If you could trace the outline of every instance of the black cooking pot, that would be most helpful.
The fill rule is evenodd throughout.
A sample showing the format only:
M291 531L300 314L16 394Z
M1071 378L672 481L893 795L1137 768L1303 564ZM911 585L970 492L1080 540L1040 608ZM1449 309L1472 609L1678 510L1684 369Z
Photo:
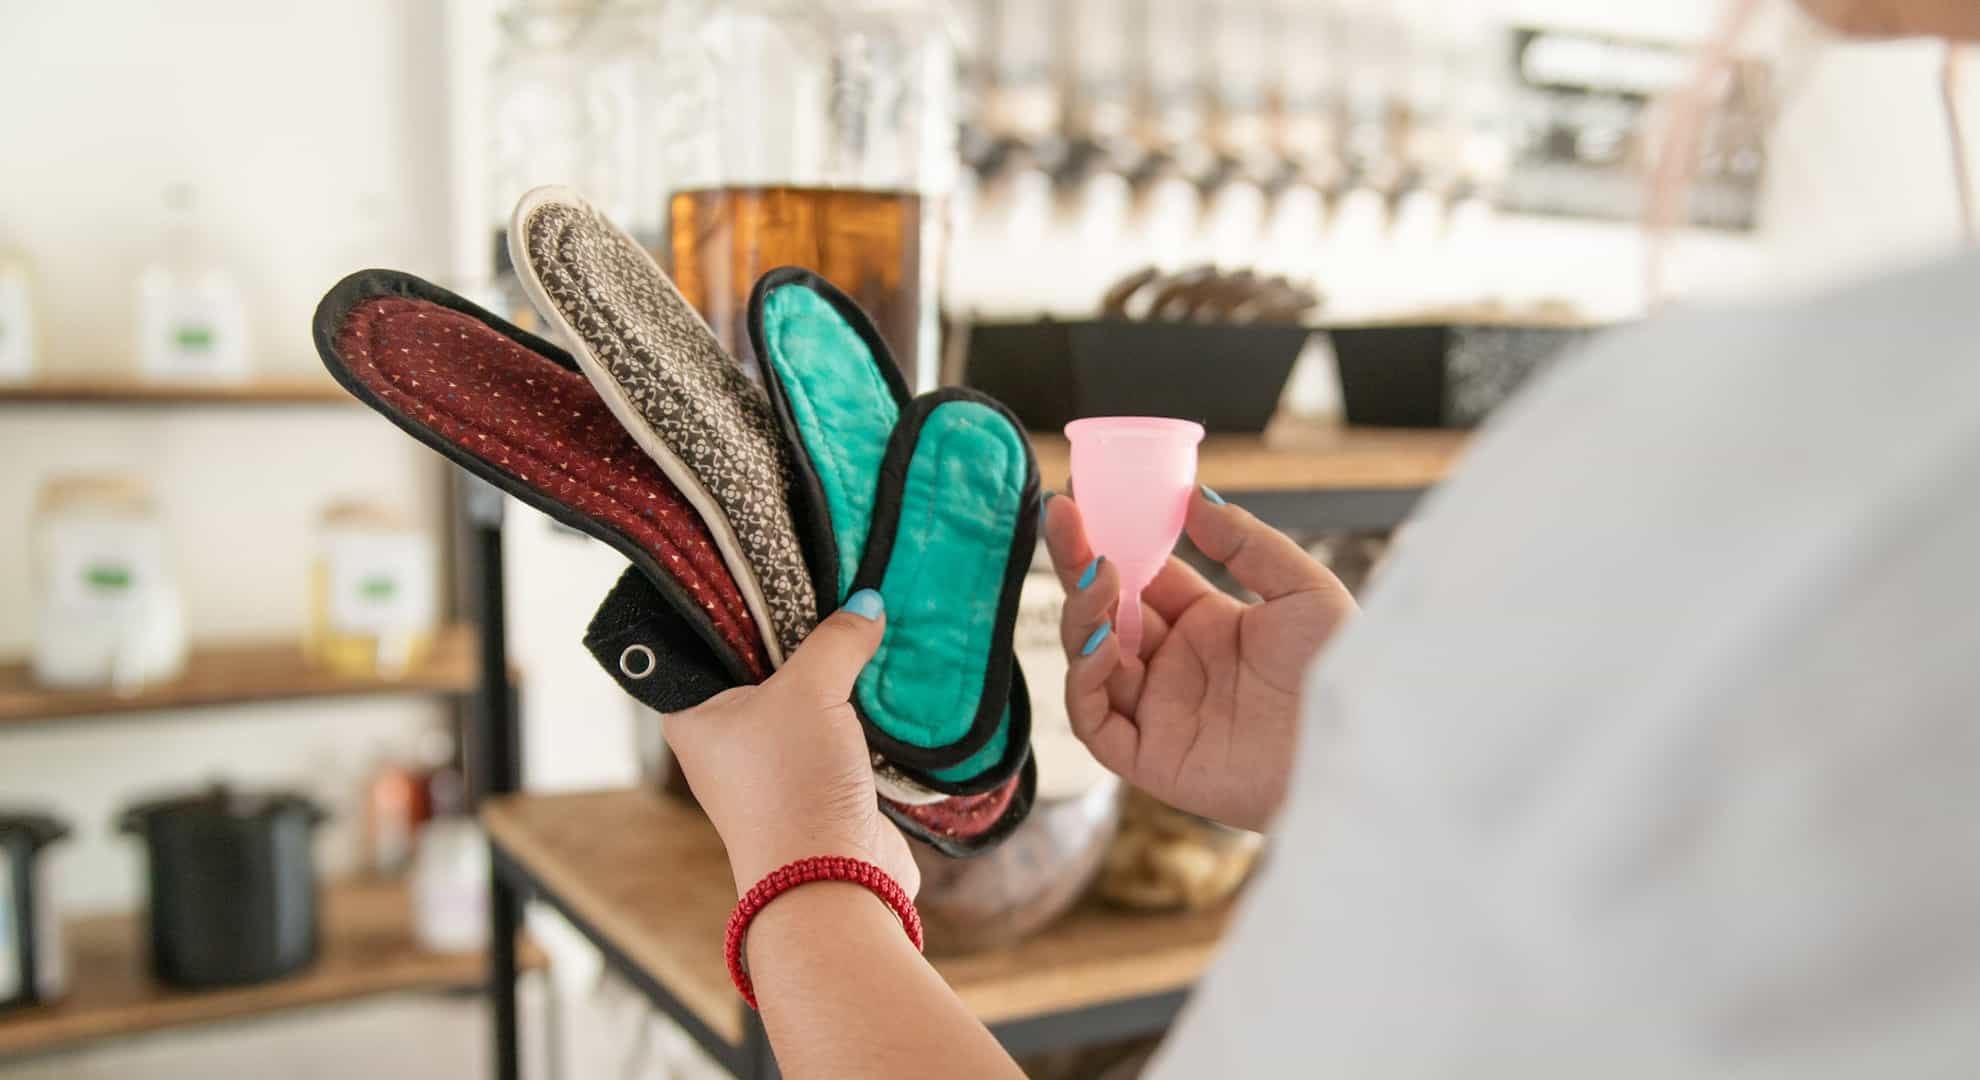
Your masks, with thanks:
M0 810L0 1009L51 1002L62 994L64 968L58 919L49 906L50 892L40 857L42 849L69 834L68 826L44 814Z
M186 987L237 985L274 979L309 965L316 956L319 934L317 885L312 852L312 831L328 814L303 796L281 793L251 794L217 786L201 793L151 801L128 808L118 819L118 829L144 838L148 854L150 956L154 975L162 981Z

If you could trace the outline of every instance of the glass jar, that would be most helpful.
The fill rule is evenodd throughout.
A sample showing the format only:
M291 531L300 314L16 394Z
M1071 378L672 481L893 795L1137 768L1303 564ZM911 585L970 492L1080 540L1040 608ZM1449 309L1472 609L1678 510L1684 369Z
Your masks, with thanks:
M592 125L596 116L586 103L582 42L596 8L595 0L523 0L501 16L501 45L491 68L489 185L487 211L491 225L492 286L489 307L519 327L540 334L548 333L521 287L510 260L507 231L512 210L526 191L547 184L584 185L595 140Z
M305 641L306 652L314 662L352 677L396 676L421 660L431 647L435 628L434 554L429 538L391 508L353 500L332 505L321 515L311 576L311 622Z
M245 299L232 269L213 257L209 233L193 188L175 184L165 193L164 237L158 254L143 267L136 282L136 345L143 377L155 380L244 380L251 372Z
M114 687L129 689L176 675L183 666L187 644L180 596L169 570L162 531L147 487L140 478L120 473L60 476L44 484L36 511L35 545L40 584L40 614L31 666L37 681L44 685L69 688Z
M547 335L511 266L506 233L513 208L526 191L544 185L570 185L652 251L659 247L663 218L662 152L654 136L665 97L655 35L664 31L660 5L652 0L522 0L500 17L500 47L491 67L489 203L493 279L489 306L518 326Z
M1124 907L1143 910L1204 909L1224 903L1241 887L1263 847L1262 835L1234 828L1169 807L1138 789L1130 789L1121 817L1119 830L1098 877L1095 891L1105 900Z
M683 295L699 310L731 353L753 368L746 327L747 297L758 275L783 264L810 268L850 294L871 315L913 388L926 389L936 381L938 271L944 206L956 169L954 58L941 4L927 0L746 0L702 7L676 6L669 70L665 171L669 181L666 262Z

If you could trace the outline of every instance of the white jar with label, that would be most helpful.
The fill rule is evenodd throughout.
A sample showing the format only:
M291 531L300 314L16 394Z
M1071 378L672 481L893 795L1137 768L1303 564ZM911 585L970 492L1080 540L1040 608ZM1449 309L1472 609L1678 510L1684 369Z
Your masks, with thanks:
M354 501L332 504L320 518L312 580L312 617L306 650L314 661L352 676L395 676L419 661L431 647L436 621L435 557L431 540L398 512L378 504Z
M136 302L136 338L142 373L146 378L164 381L244 379L249 373L249 365L245 303L233 273L207 256L207 236L199 225L192 189L180 186L167 192L168 219L162 257L147 265L138 276Z
M36 371L36 337L33 280L30 264L24 255L0 247L0 383L28 381Z
M78 688L114 686L129 689L175 676L183 667L186 650L184 614L148 489L140 479L126 474L108 473L57 477L43 486L34 529L41 607L31 666L38 682L48 686Z

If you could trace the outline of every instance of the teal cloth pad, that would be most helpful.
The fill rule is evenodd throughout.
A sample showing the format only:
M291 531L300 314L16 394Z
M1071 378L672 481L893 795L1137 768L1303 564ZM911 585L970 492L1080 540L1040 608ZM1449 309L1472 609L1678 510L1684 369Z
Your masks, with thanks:
M761 306L766 351L762 361L771 367L789 402L789 410L813 465L830 519L837 550L835 607L849 595L866 544L881 461L899 414L899 404L868 345L825 299L811 289L795 283L768 291Z
M799 522L821 607L835 608L857 588L875 587L885 599L888 623L884 641L856 684L854 698L874 749L918 780L952 791L1016 768L1028 753L1029 707L1015 698L1011 639L1017 596L1035 544L1036 470L1024 432L1001 406L975 392L953 388L912 400L877 330L845 295L808 272L779 269L759 281L751 302L750 330L774 412L798 458L794 473Z
M1012 675L1011 636L1019 595L1035 541L1036 469L1023 433L1002 407L970 390L949 389L915 399L894 431L882 468L872 529L855 588L878 588L887 604L888 624L881 646L856 683L855 700L872 722L905 747L881 749L933 770L937 780L970 775L1003 759Z
M975 401L953 400L939 404L926 416L912 450L900 498L897 531L878 587L886 603L889 624L881 646L858 680L857 693L871 718L895 737L925 749L949 746L968 739L984 689L1012 545L1026 500L1028 480L1035 492L1025 440L1002 412ZM934 773L939 779L958 780L980 773L1002 759L1009 725L999 722L987 743L961 764Z

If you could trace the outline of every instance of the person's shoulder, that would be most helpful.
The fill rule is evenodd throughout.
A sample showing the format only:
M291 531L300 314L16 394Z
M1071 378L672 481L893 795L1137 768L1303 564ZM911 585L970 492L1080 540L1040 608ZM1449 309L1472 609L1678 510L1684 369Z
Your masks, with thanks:
M1805 370L1818 365L1854 366L1886 357L1908 364L1948 365L1967 350L1972 333L1980 330L1980 255L1961 253L1805 292L1756 301L1706 303L1684 306L1616 329L1600 338L1587 350L1584 367L1596 367L1652 363L1681 370L1695 368L1737 378L1746 363L1795 365Z
M1555 455L1566 446L1605 447L1622 454L1669 453L1675 443L1752 445L1757 438L1798 441L1823 433L1863 441L1911 425L1974 427L1980 420L1980 255L1944 259L1811 294L1757 303L1701 305L1674 310L1604 333L1561 363L1492 420L1475 444L1472 460Z

